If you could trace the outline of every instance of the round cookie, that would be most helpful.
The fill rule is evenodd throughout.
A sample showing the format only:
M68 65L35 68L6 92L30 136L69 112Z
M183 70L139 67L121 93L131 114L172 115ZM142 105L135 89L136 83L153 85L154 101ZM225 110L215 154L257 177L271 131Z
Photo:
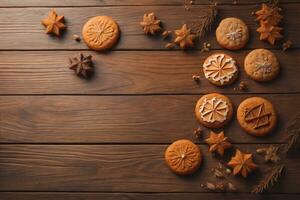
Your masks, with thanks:
M179 175L186 175L194 173L199 167L201 165L202 159L202 155L200 149L197 145L190 141L185 139L180 139L182 140L178 140L173 143L166 149L165 154L165 160L168 167L175 173Z
M203 96L199 99L196 105L195 109L195 113L196 117L200 124L209 128L218 128L222 127L228 123L231 119L233 114L233 106L229 98L223 95L216 93L212 93Z
M249 33L247 25L240 19L231 17L230 18L226 18L222 20L216 30L216 38L218 42L223 48L231 50L237 50L243 48L247 43L249 39Z
M117 41L119 37L119 28L117 23L111 18L107 16L97 16L88 20L85 24L82 31L83 38L88 47L94 50L100 51L110 49Z
M204 61L203 68L203 72L207 80L211 82L213 84L219 86L223 86L228 85L234 82L238 76L238 68L234 59L228 55L223 53L217 53L210 56Z
M272 104L267 100L263 98L259 97L252 97L243 101L239 106L237 112L237 119L241 127L248 133L255 136L264 136L271 132L275 127L276 125L277 120L277 116L274 108Z
M244 64L245 71L248 76L254 80L261 82L269 81L274 79L278 75L280 70L280 66L278 61L276 57L271 51L264 49L257 49L252 51L247 55L245 59Z

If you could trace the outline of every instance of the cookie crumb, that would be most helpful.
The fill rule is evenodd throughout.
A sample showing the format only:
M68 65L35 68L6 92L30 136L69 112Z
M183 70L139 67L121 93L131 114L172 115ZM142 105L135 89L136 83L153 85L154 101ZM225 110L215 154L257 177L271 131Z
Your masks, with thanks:
M162 34L163 39L165 40L166 39L170 36L172 32L170 31L164 31Z
M203 45L202 50L201 48L201 52L209 52L210 50L211 44L209 43L204 42Z
M239 83L239 86L234 88L234 91L246 91L247 89L247 87L246 82L242 81Z
M201 128L202 127L198 127L195 131L194 129L194 135L197 139L201 139L199 138L201 137L203 132Z
M292 41L290 40L288 40L282 44L282 51L286 51L287 49L291 48L292 44Z
M77 41L75 42L80 42L81 40L80 36L76 34L73 35L73 40Z
M193 75L192 77L195 82L199 83L200 81L200 76L198 75Z

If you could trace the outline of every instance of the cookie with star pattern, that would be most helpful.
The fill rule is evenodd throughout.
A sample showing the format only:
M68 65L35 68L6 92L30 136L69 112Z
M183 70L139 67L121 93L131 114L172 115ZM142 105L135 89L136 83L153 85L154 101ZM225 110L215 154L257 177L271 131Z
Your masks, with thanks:
M237 110L237 119L239 123L243 130L244 130L248 133L255 136L263 136L267 135L275 128L277 121L277 117L275 109L271 102L263 98L259 97L250 97L252 98L248 98L242 102L239 106Z
M228 18L226 18L222 20L216 30L216 38L220 46L226 49L233 50L237 50L243 48L247 43L249 39L249 33L247 25L240 19L232 17Z
M221 94L216 93L212 93L203 96L199 99L196 105L195 109L195 113L196 117L200 124L201 124L206 127L211 128L220 128L224 126L229 123L232 117L233 113L233 104L232 104L230 99L227 97Z
M182 140L178 140L173 143L166 149L165 154L165 161L167 165L170 169L173 172L179 175L186 175L194 173L200 166L202 161L202 155L200 149L197 145L190 141L185 139L180 139Z
M85 24L82 31L83 38L88 47L94 50L99 51L106 50L111 48L115 45L118 40L119 36L119 29L118 25L111 17L105 16L97 16L88 20Z

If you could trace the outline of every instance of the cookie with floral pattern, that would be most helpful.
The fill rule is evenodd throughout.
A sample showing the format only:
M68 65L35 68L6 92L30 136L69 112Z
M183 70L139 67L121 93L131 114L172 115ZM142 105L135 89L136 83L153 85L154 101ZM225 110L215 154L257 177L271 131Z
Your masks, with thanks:
M200 124L209 128L219 128L224 126L229 123L232 117L233 113L233 104L232 104L230 99L227 97L221 94L216 93L212 93L203 96L199 99L196 105L195 109L195 113L196 117Z

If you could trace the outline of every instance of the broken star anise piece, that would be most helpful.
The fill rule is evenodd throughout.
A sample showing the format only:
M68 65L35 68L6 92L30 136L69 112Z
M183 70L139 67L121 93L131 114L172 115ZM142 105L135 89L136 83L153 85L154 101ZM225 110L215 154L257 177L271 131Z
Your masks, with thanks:
M271 7L266 4L263 3L262 6L261 10L256 11L255 13L257 16L256 20L259 21L263 21L275 26L280 22L283 17L283 16L279 14L280 10L281 9L276 6L273 6Z
M195 46L194 45L194 40L196 39L196 35L192 33L191 34L191 29L188 28L186 24L184 24L179 30L175 30L175 32L176 38L174 42L179 45L181 49L184 49Z
M153 13L144 14L143 19L143 21L139 23L142 27L145 33L145 34L149 34L154 35L157 33L162 31L162 29L160 25L161 21L156 19L156 17L154 13L152 12Z
M88 77L93 71L92 55L85 56L81 53L80 52L79 56L73 57L70 58L70 64L69 68L75 71L78 76L81 76L85 78L89 78Z
M271 162L276 163L280 161L280 156L279 158L278 153L279 147L276 147L271 145L270 147L266 148L261 148L256 150L257 153L265 155L264 156L264 160L267 162Z
M205 140L206 143L210 146L209 149L210 152L216 152L220 155L223 156L225 150L232 147L232 144L228 141L227 137L224 137L224 132L218 133L218 134L211 131L210 133L210 137Z
M283 37L280 32L282 31L282 28L275 26L268 24L270 23L265 22L261 22L261 26L256 31L260 33L260 40L267 40L270 44L274 45L276 40L277 40Z
M245 178L247 177L248 173L249 173L257 168L257 167L256 163L255 165L252 159L252 154L245 154L240 151L237 148L235 156L231 158L231 159L228 163L228 164L232 169L233 167L233 174L235 175L240 174Z
M46 33L49 34L51 33L57 35L55 36L60 36L60 31L66 28L66 25L64 23L64 16L58 16L56 12L53 9L49 14L47 18L43 20L42 19L42 24L44 25L46 29Z

